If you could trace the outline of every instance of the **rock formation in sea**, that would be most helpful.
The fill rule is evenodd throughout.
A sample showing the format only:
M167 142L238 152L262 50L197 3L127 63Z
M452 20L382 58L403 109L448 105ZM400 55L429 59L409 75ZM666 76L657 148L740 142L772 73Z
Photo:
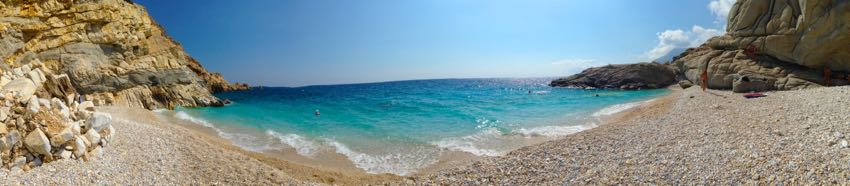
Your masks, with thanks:
M5 71L22 65L38 63L42 64L41 71L48 75L67 74L67 80L73 85L66 87L92 101L97 105L114 105L149 108L171 108L175 106L203 106L218 105L222 102L210 92L228 91L246 89L248 85L240 84L230 84L217 73L210 73L184 51L182 47L165 33L164 29L151 18L143 7L127 0L97 0L75 1L51 0L34 0L30 1L0 1L0 55L5 62L0 69Z
M638 63L636 64L610 65L586 69L580 73L568 77L555 80L550 83L550 86L562 87L583 88L623 89L629 90L662 88L670 85L676 83L676 74L674 70L668 66L656 63Z
M789 90L830 85L848 85L848 72L850 72L850 21L850 1L836 0L789 0L785 1L739 0L730 11L725 35L713 38L698 48L689 50L674 63L683 78L696 83L700 83L700 76L705 68L708 75L708 87L714 89L732 89L738 92L772 90ZM831 77L825 79L825 74Z

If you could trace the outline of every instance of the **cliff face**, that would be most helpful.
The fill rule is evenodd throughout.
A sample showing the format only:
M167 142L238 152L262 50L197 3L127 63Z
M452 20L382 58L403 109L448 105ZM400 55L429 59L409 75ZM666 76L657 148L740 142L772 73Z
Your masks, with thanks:
M760 84L758 90L789 90L828 85L847 85L850 68L850 18L850 1L840 0L794 0L776 1L754 0L739 0L730 11L726 35L712 38L699 48L690 50L681 58L674 62L684 78L698 83L700 75L706 68L709 75L708 87L718 89L751 90L747 88L736 87L741 84L742 76L746 80L755 80ZM824 78L825 74L830 78Z
M2 70L6 71L10 69L33 63L43 64L42 70L47 74L67 74L73 90L100 105L121 105L133 107L156 108L169 108L177 105L188 106L206 106L220 104L219 100L209 92L236 90L243 86L233 86L216 73L209 73L193 59L154 22L143 7L124 0L5 0L0 3L0 56L3 60Z

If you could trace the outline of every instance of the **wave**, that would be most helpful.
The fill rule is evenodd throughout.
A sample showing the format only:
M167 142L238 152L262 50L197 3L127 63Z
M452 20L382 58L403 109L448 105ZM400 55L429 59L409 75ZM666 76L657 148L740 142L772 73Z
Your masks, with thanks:
M595 123L589 123L585 125L565 126L546 126L531 128L521 128L515 131L516 132L524 136L529 137L537 136L554 137L563 136L573 134L589 129L596 127Z
M421 148L412 150L407 150L406 152L392 153L384 155L373 155L355 151L343 144L333 140L325 139L326 143L335 148L336 152L345 156L359 168L371 174L390 173L405 176L409 175L429 165L436 163L439 152L435 151L431 152L426 149ZM428 153L432 153L434 155L428 155Z
M650 102L654 100L654 99L651 100L628 103L613 105L602 109L592 114L593 117L599 117L610 116L624 111L633 108L642 104Z
M228 133L216 127L211 123L203 119L197 118L190 115L182 111L177 111L174 116L176 118L194 123L213 130L217 133L217 135L230 141L237 146L248 150L255 151L259 152L265 150L272 149L270 144L262 142L262 139L252 135L246 134Z
M290 146L295 149L298 154L305 156L311 156L315 154L319 150L319 146L315 143L303 137L296 134L281 134L271 130L266 130L266 135L279 140L280 142Z
M434 142L430 143L442 149L466 152L473 154L477 156L499 156L507 152L491 149L487 149L481 146L484 142L495 139L502 135L496 128L490 128L475 134L458 138L449 138Z

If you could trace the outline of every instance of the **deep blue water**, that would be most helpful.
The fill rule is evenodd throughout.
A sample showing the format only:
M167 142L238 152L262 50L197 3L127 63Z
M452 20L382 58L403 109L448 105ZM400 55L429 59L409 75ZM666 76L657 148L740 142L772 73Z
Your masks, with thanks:
M318 86L291 88L259 88L249 91L218 94L220 98L232 100L234 104L220 108L179 109L173 113L178 118L189 120L216 129L220 135L247 149L258 151L293 148L300 154L311 158L322 151L343 154L360 168L372 173L392 173L405 175L434 163L441 154L447 151L462 151L481 156L497 156L522 146L522 139L538 137L557 137L595 126L599 122L598 117L627 108L632 103L649 99L668 93L666 89L637 91L583 90L549 87L545 85L552 79L446 79L442 80L420 80L362 84ZM316 109L320 112L320 116L315 115Z

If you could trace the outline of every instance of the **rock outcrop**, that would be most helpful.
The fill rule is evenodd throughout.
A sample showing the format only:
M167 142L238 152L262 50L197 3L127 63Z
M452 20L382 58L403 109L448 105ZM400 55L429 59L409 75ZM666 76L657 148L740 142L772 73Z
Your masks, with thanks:
M561 87L582 88L622 89L630 90L643 89L649 89L662 88L670 85L676 83L676 74L674 70L668 66L656 63L639 63L637 64L611 65L587 69L578 74L552 81L549 86Z
M19 67L3 71L0 81L5 84L0 91L0 168L7 168L13 170L27 170L58 159L75 159L88 160L99 156L101 147L106 145L115 133L115 129L111 125L112 118L109 114L96 112L94 105L91 101L80 101L78 94L56 89L58 87L71 87L67 74L44 74L45 64L37 61ZM62 96L54 96L55 92L63 92ZM52 84L46 82L56 82Z
M81 1L43 0L13 1L0 1L0 56L4 62L0 70L7 71L24 65L38 63L43 65L36 74L54 75L67 74L61 78L33 79L35 84L43 84L51 89L48 93L57 95L76 93L98 105L118 105L149 108L171 108L178 105L190 107L216 105L222 104L219 99L211 95L211 91L228 91L248 88L244 85L232 85L222 78L220 74L208 72L186 53L179 44L171 39L160 26L154 22L143 7L126 0L87 0ZM69 82L71 86L59 86Z
M185 53L179 44L171 39L148 15L144 8L127 0L5 0L0 2L0 95L0 167L15 170L25 170L59 159L76 159L87 160L98 157L116 132L111 125L111 115L96 112L96 105L113 105L149 108L172 108L178 105L191 107L223 104L211 92L227 91L247 89L247 84L231 84L222 78L220 74L207 72L200 64Z
M830 85L847 85L850 71L850 19L850 1L834 0L791 0L783 1L739 0L730 11L726 35L712 38L699 48L688 50L685 55L674 62L682 78L699 83L701 74L706 71L709 76L707 86L713 89L732 89L739 92L773 90L789 90ZM755 83L743 82L741 80L755 80Z

